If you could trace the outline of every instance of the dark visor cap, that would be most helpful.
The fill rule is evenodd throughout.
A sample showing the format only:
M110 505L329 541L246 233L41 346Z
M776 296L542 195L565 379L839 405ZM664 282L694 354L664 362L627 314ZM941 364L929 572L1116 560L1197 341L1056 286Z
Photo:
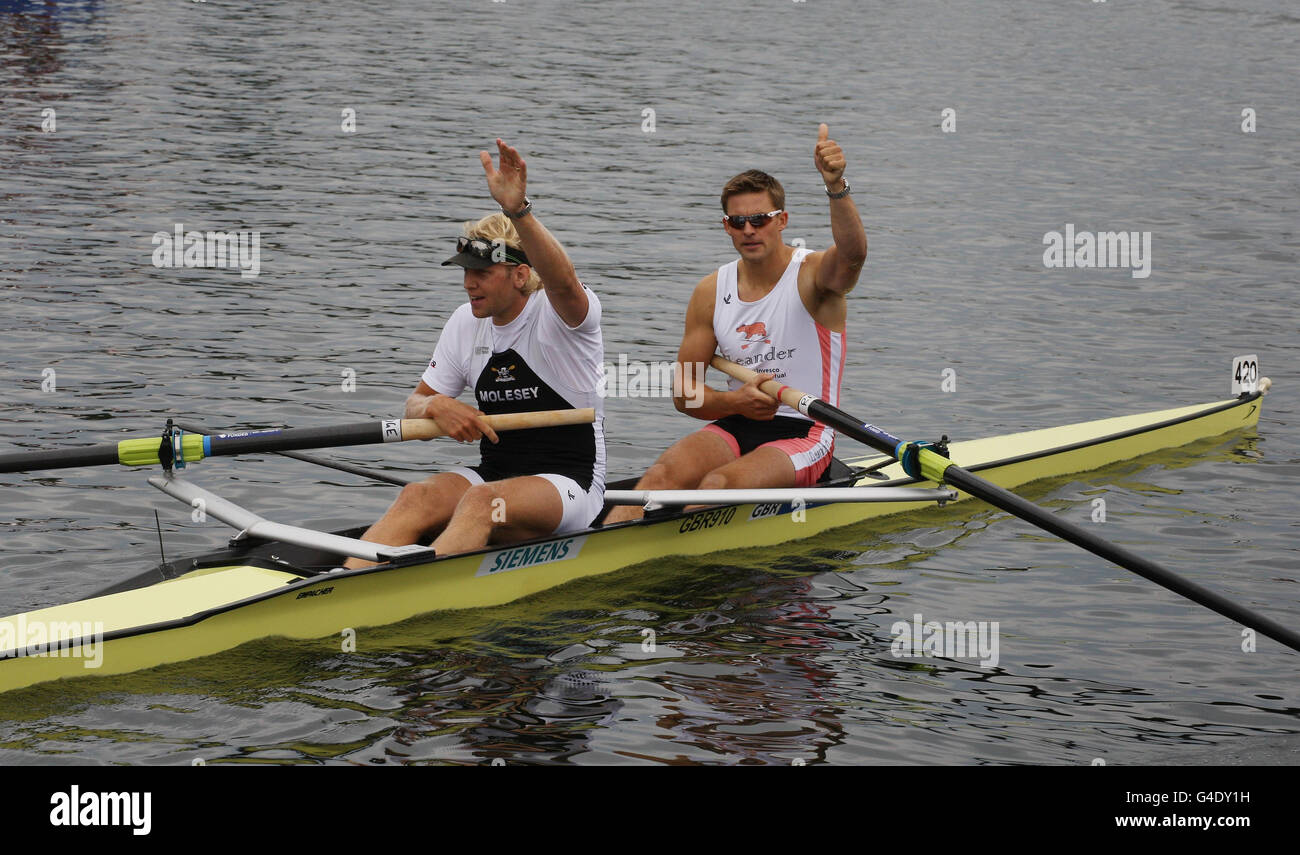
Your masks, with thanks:
M493 266L494 262L490 259L484 259L467 252L459 252L441 263L441 266L457 265L469 269L484 269Z
M457 241L457 253L443 262L441 266L456 265L469 269L486 269L496 263L521 264L529 264L528 259L522 249L515 248L500 242L461 236Z

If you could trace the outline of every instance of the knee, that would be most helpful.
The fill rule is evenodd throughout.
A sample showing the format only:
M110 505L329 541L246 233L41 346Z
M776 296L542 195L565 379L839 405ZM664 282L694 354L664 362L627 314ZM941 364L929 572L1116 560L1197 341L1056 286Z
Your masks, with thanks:
M648 468L638 483L636 488L646 490L689 489L692 485L680 483L681 479L675 476L673 470L663 462L657 462Z
M405 508L418 509L424 509L436 494L428 483L418 482L405 485L400 491L395 504Z
M461 498L456 508L456 515L469 514L475 519L484 520L496 527L506 522L505 500L493 484L483 483L469 488Z
M700 483L698 489L705 490L714 490L727 489L729 485L728 479L726 475L718 471L714 471L705 476Z

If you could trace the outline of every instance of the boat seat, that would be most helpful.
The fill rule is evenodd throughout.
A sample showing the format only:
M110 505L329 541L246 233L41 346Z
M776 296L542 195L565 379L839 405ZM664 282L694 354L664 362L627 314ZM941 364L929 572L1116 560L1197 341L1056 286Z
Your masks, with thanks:
M820 485L833 481L846 479L853 475L853 469L836 457L832 457L830 463L822 474L817 483Z

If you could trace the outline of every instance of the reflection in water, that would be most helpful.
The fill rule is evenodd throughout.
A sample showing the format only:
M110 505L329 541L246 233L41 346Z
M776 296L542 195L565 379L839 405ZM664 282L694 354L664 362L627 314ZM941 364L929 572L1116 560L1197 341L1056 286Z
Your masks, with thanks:
M0 38L5 48L4 64L7 74L21 77L25 82L34 83L38 78L61 70L60 56L63 46L61 42L61 26L56 16L42 13L47 9L58 5L54 3L18 2L12 0L0 6ZM34 88L13 90L15 95L35 100L38 91Z
M666 612L642 612L640 622L626 623L635 611L586 615L584 630L594 634L541 658L521 663L461 653L433 655L434 670L405 686L407 721L392 733L386 755L398 761L434 758L450 762L614 762L631 760L661 763L807 763L822 758L825 746L844 741L833 706L821 691L834 677L830 662L821 664L816 651L830 649L837 634L822 625L829 613L824 605L797 601L809 586L806 577L751 583L721 600L717 590L704 602L677 599ZM615 726L619 720L653 723L652 731L628 742ZM637 624L658 628L653 650L646 650Z
M63 23L74 18L80 25L94 19L100 0L81 0L77 2L58 2L54 0L0 0L0 43L5 47L3 63L7 78L5 87L12 96L31 99L37 97L38 88L24 89L15 85L14 76L30 83L37 83L41 77L51 75L63 69L61 54L67 49L63 39ZM56 99L68 97L60 91L49 96Z

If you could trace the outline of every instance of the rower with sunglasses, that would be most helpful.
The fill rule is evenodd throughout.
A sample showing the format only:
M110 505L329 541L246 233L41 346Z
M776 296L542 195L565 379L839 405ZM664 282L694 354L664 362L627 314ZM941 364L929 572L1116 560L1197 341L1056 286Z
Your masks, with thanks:
M464 267L463 284L469 300L451 315L437 341L431 361L405 407L405 418L432 418L451 436L463 442L480 440L481 464L434 475L404 488L386 513L362 538L397 547L437 536L431 544L438 554L460 553L487 545L585 529L603 508L605 453L603 429L601 305L595 294L580 282L563 247L538 220L526 195L526 165L517 151L498 138L499 170L488 152L479 153L491 195L503 211L467 225L454 254L442 264ZM480 416L506 413L590 407L597 411L594 423L496 433ZM455 400L467 387L474 391L476 407ZM367 566L368 562L352 558L347 567Z
M770 175L753 169L733 177L722 190L723 225L740 257L700 280L689 302L678 360L681 382L673 397L678 410L711 423L672 445L644 475L636 489L708 489L790 487L814 485L830 463L834 440L833 430L784 405L757 387L773 377L792 387L814 391L825 401L837 406L845 358L846 297L856 283L867 254L867 238L844 175L845 157L822 123L814 152L814 162L827 189L833 244L821 253L786 245L781 237L789 219L782 185ZM732 380L725 392L704 385L704 371L715 352L761 373L750 384ZM640 507L617 507L606 520L607 524L641 517Z

